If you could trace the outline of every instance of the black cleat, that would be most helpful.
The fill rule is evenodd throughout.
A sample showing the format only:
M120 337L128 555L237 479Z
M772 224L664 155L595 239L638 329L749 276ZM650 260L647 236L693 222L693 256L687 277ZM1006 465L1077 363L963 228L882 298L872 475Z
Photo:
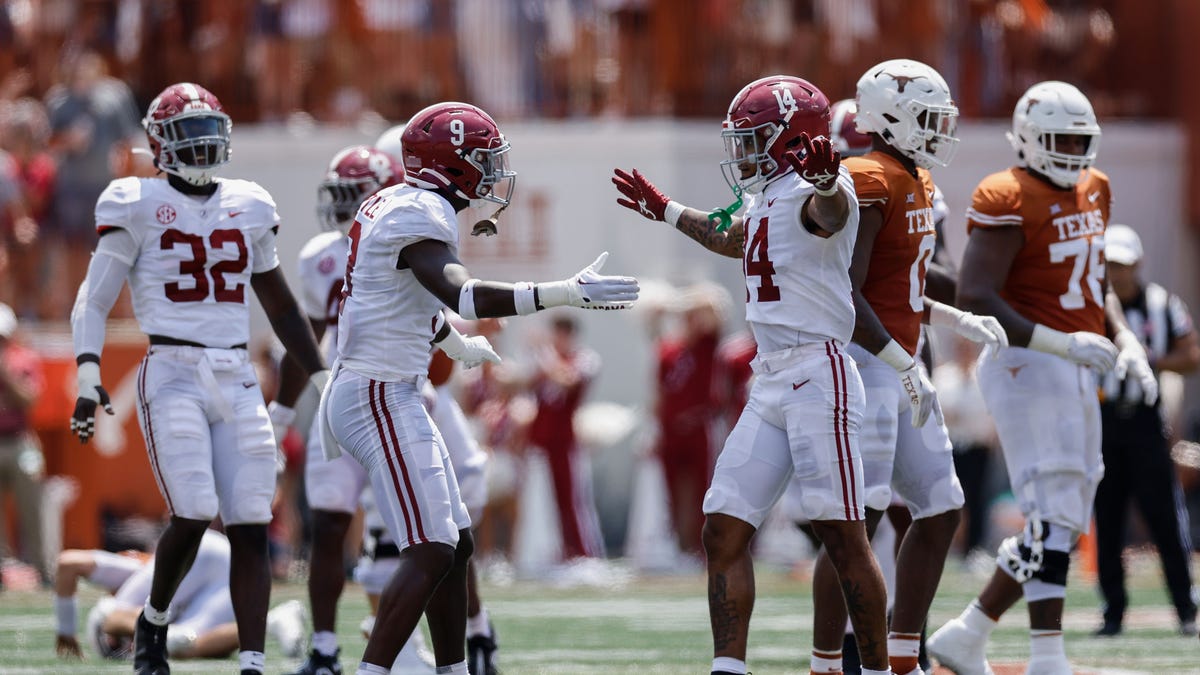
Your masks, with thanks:
M497 647L495 630L489 621L490 636L477 635L468 637L467 644L468 667L471 675L498 675L499 671L496 664L496 657Z
M144 613L139 613L136 623L134 642L134 672L138 675L169 675L170 669L167 660L166 640L167 636L167 626L158 626L151 623L144 617Z
M1095 637L1113 637L1122 633L1122 625L1116 622L1106 621L1091 634Z
M340 647L334 655L328 656L323 654L314 648L310 652L306 661L288 675L342 675L343 671L338 658L340 654Z

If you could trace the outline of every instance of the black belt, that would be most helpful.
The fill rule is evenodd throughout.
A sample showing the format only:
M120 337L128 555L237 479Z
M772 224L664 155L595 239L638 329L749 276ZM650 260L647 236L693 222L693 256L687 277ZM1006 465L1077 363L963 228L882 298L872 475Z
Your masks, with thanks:
M400 551L397 544L392 542L383 542L379 541L385 536L385 530L381 528L372 528L368 532L374 544L367 553L367 557L372 560L378 560L399 557Z
M209 348L209 345L205 345L200 343L159 335L149 335L149 341L151 345L168 346L182 346L204 348ZM229 348L234 349L247 349L247 343L240 343Z

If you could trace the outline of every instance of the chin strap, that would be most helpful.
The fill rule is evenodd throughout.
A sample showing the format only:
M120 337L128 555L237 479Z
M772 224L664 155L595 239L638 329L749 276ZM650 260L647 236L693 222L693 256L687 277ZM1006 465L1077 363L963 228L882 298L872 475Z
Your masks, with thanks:
M732 188L735 196L735 201L726 207L716 209L708 214L708 219L719 221L715 228L717 232L722 232L726 230L731 226L733 214L737 212L743 205L742 195L744 190L739 186Z

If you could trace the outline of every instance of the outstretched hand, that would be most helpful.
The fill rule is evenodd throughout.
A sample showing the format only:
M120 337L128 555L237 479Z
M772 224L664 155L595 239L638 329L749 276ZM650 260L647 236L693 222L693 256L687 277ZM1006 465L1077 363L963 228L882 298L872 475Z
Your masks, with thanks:
M611 180L625 199L618 198L616 203L639 213L650 220L665 221L665 211L670 199L659 190L638 171L634 169L631 174L619 169L614 169L614 175Z

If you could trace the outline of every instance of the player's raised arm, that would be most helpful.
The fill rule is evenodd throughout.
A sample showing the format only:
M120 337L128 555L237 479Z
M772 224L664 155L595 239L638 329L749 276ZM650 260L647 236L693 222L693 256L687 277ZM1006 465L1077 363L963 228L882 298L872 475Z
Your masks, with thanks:
M740 217L732 216L730 225L724 229L719 228L720 221L710 218L707 212L688 207L667 197L635 168L630 173L616 168L611 180L624 197L617 199L617 203L639 213L650 220L666 222L711 251L727 257L742 258L745 239L744 225Z

